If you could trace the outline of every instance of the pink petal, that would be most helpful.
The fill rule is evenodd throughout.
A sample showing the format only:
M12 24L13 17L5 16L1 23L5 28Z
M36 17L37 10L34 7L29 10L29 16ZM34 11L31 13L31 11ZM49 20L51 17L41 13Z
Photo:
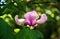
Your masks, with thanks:
M31 20L25 19L25 24L32 26L33 24L33 27L36 23L36 20Z
M40 18L39 17L36 11L30 11L32 12L27 12L24 17L25 17L25 21L26 19L25 23L29 25L35 25L36 23L36 19Z
M25 19L25 24L30 25L31 25L30 21L27 19Z
M32 25L36 25L36 20L33 20Z
M19 25L24 23L25 19L18 19L18 15L16 15L15 18L16 23L19 24Z
M37 23L43 24L44 23L47 21L47 17L46 14L42 14L40 20L37 20Z
M23 16L27 19L31 19L29 18L34 19L38 19L39 17L36 11L30 11L32 12L28 12Z

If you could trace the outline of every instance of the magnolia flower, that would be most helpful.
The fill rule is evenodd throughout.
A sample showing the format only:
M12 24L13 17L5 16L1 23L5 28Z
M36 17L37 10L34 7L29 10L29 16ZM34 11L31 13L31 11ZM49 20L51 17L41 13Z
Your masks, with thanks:
M18 19L18 15L15 16L15 20L17 24L25 24L30 26L34 26L34 27L38 25L36 24L42 24L46 22L47 21L47 17L46 14L42 14L40 19L38 19L39 17L36 11L30 11L32 12L27 12L24 16L25 19Z

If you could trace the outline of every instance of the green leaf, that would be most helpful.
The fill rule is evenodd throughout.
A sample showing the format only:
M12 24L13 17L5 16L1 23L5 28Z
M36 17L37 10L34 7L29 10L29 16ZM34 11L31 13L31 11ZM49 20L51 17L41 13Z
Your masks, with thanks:
M33 30L27 29L21 29L21 31L16 35L16 39L43 39L43 37L42 33L37 30Z
M5 13L2 12L7 8L5 7L2 8L0 8L0 16L4 15Z
M12 28L2 19L0 17L0 39L14 39L14 36L12 32Z

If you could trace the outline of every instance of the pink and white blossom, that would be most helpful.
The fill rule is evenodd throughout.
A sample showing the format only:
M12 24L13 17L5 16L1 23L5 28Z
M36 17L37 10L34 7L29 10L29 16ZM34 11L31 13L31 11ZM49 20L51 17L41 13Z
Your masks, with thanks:
M32 12L27 12L24 16L25 19L18 19L18 15L15 16L15 20L17 24L25 24L31 26L36 26L38 24L42 24L46 22L47 21L47 17L46 14L42 14L40 19L38 19L39 17L36 11L30 11Z

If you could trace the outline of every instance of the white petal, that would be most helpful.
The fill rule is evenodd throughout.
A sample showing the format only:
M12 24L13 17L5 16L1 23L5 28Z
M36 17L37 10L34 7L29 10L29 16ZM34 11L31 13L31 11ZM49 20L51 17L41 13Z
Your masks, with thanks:
M25 21L25 19L19 19L19 21L22 25Z
M24 23L25 19L18 19L18 15L16 15L15 18L16 23L19 24L19 25Z

